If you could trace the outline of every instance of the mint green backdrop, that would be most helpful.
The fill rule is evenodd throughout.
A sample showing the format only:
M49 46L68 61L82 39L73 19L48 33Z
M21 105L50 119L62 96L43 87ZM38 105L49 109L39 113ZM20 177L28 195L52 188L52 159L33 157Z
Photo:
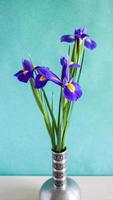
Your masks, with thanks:
M68 174L79 175L113 175L113 0L97 0L93 1L89 0L27 0L0 0L0 175L46 175L51 174L51 160L50 143L41 114L37 108L29 86L21 83L17 81L13 74L19 70L21 66L21 59L31 54L34 64L46 65L50 67L59 74L61 68L59 62L59 58L67 53L67 44L60 44L59 39L62 34L72 33L75 27L83 26L87 26L90 34L97 42L98 48L94 51L87 50L84 64L83 73L81 79L81 84L84 94L80 100L75 103L73 114L68 132L68 140L67 144L68 150ZM55 111L57 108L57 102L58 90L50 83L46 88L49 92L54 91Z

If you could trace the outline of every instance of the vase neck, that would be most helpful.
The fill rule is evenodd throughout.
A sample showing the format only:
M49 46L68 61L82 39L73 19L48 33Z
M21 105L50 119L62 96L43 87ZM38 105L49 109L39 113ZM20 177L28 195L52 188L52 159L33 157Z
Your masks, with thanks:
M52 152L52 158L53 174L53 179L54 187L57 188L64 188L66 184L66 159L67 161L66 156L67 156L66 149L65 151L60 153Z

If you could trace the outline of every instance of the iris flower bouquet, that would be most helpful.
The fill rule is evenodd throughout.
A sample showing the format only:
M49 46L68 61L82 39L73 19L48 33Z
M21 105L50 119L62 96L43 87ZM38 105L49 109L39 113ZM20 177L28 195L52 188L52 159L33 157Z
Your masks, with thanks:
M79 83L83 65L84 58L85 48L92 50L96 47L96 42L89 37L86 27L75 29L75 30L73 35L63 35L60 39L61 42L65 42L70 43L69 46L67 57L60 57L60 63L62 68L61 71L61 77L59 77L47 67L41 66L40 65L34 66L31 61L25 59L22 63L23 67L20 71L15 74L19 81L26 83L29 81L31 86L31 88L37 104L43 116L47 130L49 134L51 141L52 146L52 150L56 152L62 152L66 147L66 135L67 129L72 111L73 106L76 101L81 97L82 91L81 87ZM57 117L54 113L53 98L50 100L47 95L45 88L44 88L48 82L51 82L60 88L60 93L58 111ZM73 46L70 45L72 43Z

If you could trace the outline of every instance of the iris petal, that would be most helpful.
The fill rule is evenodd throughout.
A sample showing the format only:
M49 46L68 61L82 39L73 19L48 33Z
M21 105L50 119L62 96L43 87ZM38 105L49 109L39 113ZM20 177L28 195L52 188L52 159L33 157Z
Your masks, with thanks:
M69 62L69 67L71 68L75 68L73 67L77 68L80 68L80 65L74 62Z
M92 50L95 48L96 48L96 42L95 41L90 39L91 38L86 38L84 41L84 46Z
M36 68L39 74L43 76L49 81L51 81L61 86L62 86L62 82L61 81L56 74L55 74L51 71L50 70L48 67L38 67Z
M43 80L41 79L42 75L38 74L36 77L35 82L35 86L34 84L35 88L41 88L45 86L48 80L47 79Z
M79 98L81 97L82 93L82 91L78 83L70 83L74 86L72 87L76 89L73 89L73 91L68 88L70 87L66 86L64 88L64 94L65 98L66 98L70 101L75 101Z
M22 73L23 73L23 70L18 71L16 74L13 75L17 77Z
M60 62L63 68L62 69L62 80L64 80L64 79L68 81L69 81L69 69L71 68L75 68L73 67L78 68L80 67L80 65L74 62L72 62L70 57L64 58L66 57L62 57L60 60Z
M62 66L67 66L68 62L68 61L65 57L61 57L60 62Z
M22 63L23 65L24 70L32 71L32 65L28 60L24 59Z
M67 42L71 43L71 42L75 41L75 39L74 35L63 35L60 40L62 42Z
M31 77L31 73L29 72L28 71L25 75L24 72L25 71L21 70L15 74L16 75L13 75L17 77L19 81L26 83L28 82L28 81Z
M88 37L87 32L87 28L85 27L80 27L82 28L76 29L75 30L74 34L76 39L82 39L86 37L87 35Z
M69 69L68 60L64 57L63 56L60 60L60 62L62 66L62 80L64 80L64 79L68 81L69 79Z

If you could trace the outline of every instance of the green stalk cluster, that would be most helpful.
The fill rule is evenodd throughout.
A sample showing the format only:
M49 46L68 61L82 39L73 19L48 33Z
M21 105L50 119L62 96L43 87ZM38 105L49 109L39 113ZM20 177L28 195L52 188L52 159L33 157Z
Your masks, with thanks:
M50 100L48 98L44 89L40 89L38 90L34 88L34 84L32 79L30 82L30 83L33 94L37 104L43 116L44 120L49 136L51 140L52 148L52 150L58 152L62 152L66 147L66 135L67 129L71 115L73 106L73 102L71 102L64 98L63 94L62 93L62 87L61 89L59 103L58 113L58 117L54 114L53 96L52 94L52 99L50 103ZM84 48L80 42L81 41L77 40L72 49L71 56L71 60L79 64L81 64L81 68L80 68L77 76L77 68L73 68L70 70L70 74L73 78L75 80L78 82L80 81L80 77L81 75L83 62L84 56ZM69 49L68 53L70 54L70 46Z

